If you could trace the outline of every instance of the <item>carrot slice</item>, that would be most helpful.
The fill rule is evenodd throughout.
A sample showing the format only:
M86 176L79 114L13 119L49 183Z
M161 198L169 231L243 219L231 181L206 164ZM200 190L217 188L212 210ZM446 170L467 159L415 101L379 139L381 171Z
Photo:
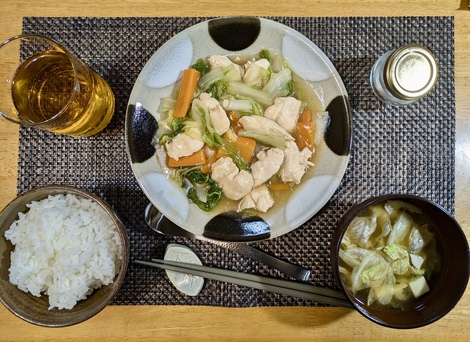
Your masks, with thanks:
M212 164L220 158L216 155L219 155L216 153L212 153L207 159L205 163L201 165L201 172L206 174L210 173Z
M241 128L241 126L239 123L239 119L240 117L238 111L235 110L231 110L228 114L228 116L230 121L230 125L234 130L236 134Z
M211 164L207 163L201 165L201 172L205 174L208 174L210 172L211 168Z
M197 83L200 75L200 72L192 68L184 69L181 84L176 104L174 110L172 114L173 117L185 117L188 111L190 105L194 97L194 94L197 87Z
M245 137L238 136L237 140L230 142L236 147L237 147L240 157L246 162L250 160L253 155L256 145L256 141L253 139ZM216 157L218 159L222 157L227 155L226 151L221 147L218 151Z
M298 122L311 122L312 120L311 115L312 117L312 113L308 110L306 108L300 115L297 121Z
M313 151L314 146L315 128L315 123L311 122L298 122L296 125L296 142L300 150L302 150L306 147L312 151Z
M169 167L175 168L176 167L190 166L201 165L206 163L206 156L203 149L199 150L200 151L195 152L191 155L182 157L177 160L170 157L169 157L167 162Z
M227 156L227 154L224 148L220 147L217 152L216 157L217 160L225 156Z
M238 148L240 155L240 157L244 159L247 163L250 160L253 155L256 145L256 141L253 139L245 137L241 137L239 136L237 140L232 143Z

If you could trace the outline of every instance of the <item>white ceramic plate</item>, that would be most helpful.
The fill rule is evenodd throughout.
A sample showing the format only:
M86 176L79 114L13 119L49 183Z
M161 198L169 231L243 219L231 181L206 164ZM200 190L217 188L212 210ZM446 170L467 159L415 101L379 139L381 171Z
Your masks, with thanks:
M299 227L319 211L329 200L337 188L344 174L349 160L351 141L351 113L345 88L334 66L327 57L314 43L294 29L270 20L252 17L227 17L202 22L179 33L163 45L147 62L136 81L128 103L126 122L126 138L133 171L141 187L151 202L171 221L194 234L227 241L251 241L277 237ZM284 207L249 219L204 212L188 200L184 189L178 187L163 174L155 156L155 149L152 143L159 118L157 111L161 99L170 94L182 70L195 63L198 59L212 55L255 54L265 48L280 51L294 72L309 82L312 91L317 94L322 109L329 112L329 122L322 139L312 175L293 191Z

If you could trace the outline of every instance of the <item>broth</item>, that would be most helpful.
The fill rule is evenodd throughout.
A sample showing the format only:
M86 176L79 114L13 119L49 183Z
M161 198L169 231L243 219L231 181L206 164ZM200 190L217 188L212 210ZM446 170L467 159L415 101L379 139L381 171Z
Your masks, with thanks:
M425 294L436 285L434 281L436 273L441 269L441 260L436 236L436 230L431 220L417 208L400 201L386 201L369 207L359 214L350 224L342 239L339 265L342 269L341 278L347 289L353 293L357 300L365 305L377 307L397 309L404 309L408 307L415 307ZM361 221L372 222L376 217L377 227L369 236L368 227L374 227L374 223L361 225ZM378 265L384 266L381 270L383 277L382 281L378 276L379 272L374 273L374 266L379 270ZM388 222L390 218L390 231L386 234ZM396 207L390 213L390 203ZM357 264L349 257L354 256L357 260ZM389 263L390 269L386 266L383 262Z

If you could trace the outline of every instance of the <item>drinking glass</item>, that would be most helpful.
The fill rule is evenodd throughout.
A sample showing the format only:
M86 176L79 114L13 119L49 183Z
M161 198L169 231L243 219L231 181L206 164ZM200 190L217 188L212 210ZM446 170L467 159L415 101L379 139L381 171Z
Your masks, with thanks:
M0 44L0 115L12 122L21 125L34 127L56 133L79 137L91 136L103 130L109 123L114 113L114 96L110 87L104 80L64 47L57 42L47 37L39 35L26 34L13 37Z

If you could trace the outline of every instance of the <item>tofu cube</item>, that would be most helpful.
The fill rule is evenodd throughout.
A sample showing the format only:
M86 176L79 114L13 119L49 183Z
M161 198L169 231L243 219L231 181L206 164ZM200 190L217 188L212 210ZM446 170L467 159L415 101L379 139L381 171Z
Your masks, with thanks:
M416 278L409 282L409 285L415 298L417 298L424 294L430 290L428 285L424 277L420 276Z
M424 261L424 259L420 256L414 254L410 254L410 257L412 265L418 269L420 269Z

